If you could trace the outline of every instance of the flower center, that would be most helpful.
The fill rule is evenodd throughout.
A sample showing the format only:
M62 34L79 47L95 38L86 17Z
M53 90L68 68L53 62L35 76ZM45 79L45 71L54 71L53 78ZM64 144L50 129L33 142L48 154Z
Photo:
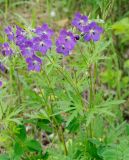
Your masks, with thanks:
M37 65L38 63L35 59L33 62L33 65Z
M84 24L84 20L81 19L79 22L79 25L83 25Z
M43 34L47 35L47 31L43 31Z
M27 47L27 51L31 51L31 48L29 47Z
M70 36L66 36L65 40L68 41L72 38Z
M45 46L45 44L42 40L42 42L40 42L40 46L43 46L41 47Z
M66 46L62 45L62 49L65 49L65 47Z
M9 34L12 35L14 34L10 31Z

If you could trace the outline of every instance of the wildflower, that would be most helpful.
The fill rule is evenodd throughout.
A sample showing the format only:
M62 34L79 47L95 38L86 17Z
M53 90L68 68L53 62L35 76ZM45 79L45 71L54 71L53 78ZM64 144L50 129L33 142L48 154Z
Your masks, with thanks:
M27 33L24 31L26 30L24 30L18 26L16 26L16 45L20 46L24 43L27 38L25 37L27 37Z
M9 25L6 29L5 27L5 32L7 35L9 40L12 41L14 40L14 34L11 27Z
M3 84L1 80L0 83L0 88L1 88Z
M33 43L33 41L32 40L28 40L24 39L22 44L19 44L19 48L20 48L22 54L25 58L30 57L34 54Z
M73 49L76 43L75 37L72 32L68 31L67 31L64 29L60 31L60 35L58 39L58 40L63 39L64 39L67 46L70 46L68 47L71 51Z
M76 27L78 30L79 28L79 31L83 32L84 25L85 27L88 23L88 17L80 14L81 13L76 13L74 18L72 22L72 25Z
M51 18L52 17L55 17L56 15L56 13L53 9L50 13Z
M42 60L38 57L35 55L34 55L31 57L26 58L26 62L28 65L28 70L31 71L35 71L39 72L41 70Z
M61 38L59 42L59 40L55 42L57 43L56 44L57 48L56 49L57 53L61 53L65 55L65 56L69 55L70 50L69 50L67 45L66 47L66 44L63 38L61 41Z
M24 29L23 29L18 26L16 26L16 37L22 36L25 37L26 33Z
M58 53L61 53L65 55L65 56L69 55L69 52L74 49L76 42L75 35L74 37L73 33L65 30L61 30L60 33L60 34L56 42L56 46L57 48L56 49Z
M0 62L0 70L1 72L5 72L6 70L5 66Z
M2 54L5 56L11 56L13 53L12 49L10 47L9 43L6 42L1 45L2 49Z
M44 54L46 54L46 52L50 49L52 45L52 41L45 35L40 36L42 37L36 37L33 39L34 47L33 47L35 51L38 51Z
M96 22L91 22L89 25L85 26L83 32L84 30L84 40L87 41L93 40L94 41L98 41L100 38L101 33L102 35L103 29L102 28L98 26Z
M49 28L47 24L43 24L42 26L36 28L35 33L40 36L43 35L47 35L49 39L50 38L52 38L50 37L54 34L53 30Z

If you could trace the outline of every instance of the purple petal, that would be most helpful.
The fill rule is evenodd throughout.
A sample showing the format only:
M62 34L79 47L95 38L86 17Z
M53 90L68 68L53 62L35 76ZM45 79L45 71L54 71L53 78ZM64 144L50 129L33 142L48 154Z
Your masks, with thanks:
M35 67L35 71L40 72L41 68L41 66L39 65L35 65L34 69Z
M0 82L0 86L1 88L3 84L1 80Z
M92 35L91 38L92 36L93 41L98 41L100 38L100 34L98 33L94 33L96 34L92 34Z
M88 33L84 35L84 40L86 41L90 41L91 39L91 35Z

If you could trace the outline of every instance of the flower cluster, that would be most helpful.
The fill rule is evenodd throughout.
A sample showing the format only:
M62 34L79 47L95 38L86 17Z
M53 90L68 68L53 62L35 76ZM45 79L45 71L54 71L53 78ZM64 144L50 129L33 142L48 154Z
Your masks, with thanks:
M53 35L53 30L50 29L47 24L43 24L42 26L38 27L34 30L31 32L34 32L35 35L31 38L28 38L27 35L26 31L18 27L17 26L16 35L16 43L19 47L21 51L22 56L26 59L26 63L28 64L28 70L36 71L40 71L42 63L42 60L36 54L37 52L41 52L42 54L46 54L47 51L51 48L52 44L51 36Z
M46 24L41 25L43 26L38 26L38 27L34 29L29 31L18 26L15 27L15 32L13 32L13 28L10 26L4 29L9 41L13 42L19 48L21 56L25 58L25 62L27 63L29 72L30 71L35 71L39 72L41 68L42 62L41 57L37 56L38 51L39 52L43 54L41 55L46 55L47 51L51 49L52 45L52 37L54 33L52 29ZM74 18L72 21L72 25L78 29L81 33L82 34L77 34L65 29L62 29L59 34L59 36L56 41L56 49L57 53L62 54L65 56L68 56L76 46L77 42L80 38L80 35L81 35L83 35L84 41L98 41L100 38L101 33L102 35L103 29L99 26L98 26L96 22L93 22L89 21L88 17L79 13L76 13ZM10 46L8 42L4 43L0 45L2 55L7 56L12 56L17 51L13 51ZM3 68L0 63L0 70L3 70Z
M62 30L61 29L60 34L56 42L56 46L57 46L56 50L58 53L62 53L66 56L69 55L70 51L73 50L76 44L76 39L72 32L64 30Z
M28 70L36 71L40 71L42 63L42 62L41 58L37 56L37 52L41 52L44 55L50 48L51 50L52 42L51 38L54 33L52 29L49 28L47 24L43 24L42 26L38 27L29 33L25 30L21 28L18 26L16 26L15 33L13 32L11 27L9 26L5 29L5 33L6 33L9 40L10 41L12 41L19 47L21 55L25 58L25 60L28 65ZM13 53L12 49L10 48L9 43L6 42L2 44L1 43L2 53L5 56L11 56Z
M87 16L83 15L79 14L81 13L76 13L74 19L72 21L72 25L78 29L82 34L84 38L85 41L98 41L100 38L100 36L103 31L103 29L102 28L98 26L96 22L91 22L89 21ZM56 49L57 53L61 53L65 55L65 56L69 55L69 54L74 48L76 44L77 40L79 40L80 36L79 35L75 35L71 32L63 29L63 30L60 31L60 34L56 42L56 47L57 47Z
M97 41L100 39L100 35L102 34L103 30L100 26L98 26L96 22L92 21L94 22L91 22L89 21L87 16L81 15L80 13L76 13L74 18L72 22L72 25L76 27L79 31L81 31L84 36L84 40L87 41L92 41L90 40Z

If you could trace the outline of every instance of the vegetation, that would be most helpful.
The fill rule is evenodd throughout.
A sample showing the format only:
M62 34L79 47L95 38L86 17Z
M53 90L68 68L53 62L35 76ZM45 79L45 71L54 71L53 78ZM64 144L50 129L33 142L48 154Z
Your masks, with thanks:
M129 160L129 4L128 0L61 0L26 0L22 1L18 0L0 0L0 97L0 160L97 160Z

